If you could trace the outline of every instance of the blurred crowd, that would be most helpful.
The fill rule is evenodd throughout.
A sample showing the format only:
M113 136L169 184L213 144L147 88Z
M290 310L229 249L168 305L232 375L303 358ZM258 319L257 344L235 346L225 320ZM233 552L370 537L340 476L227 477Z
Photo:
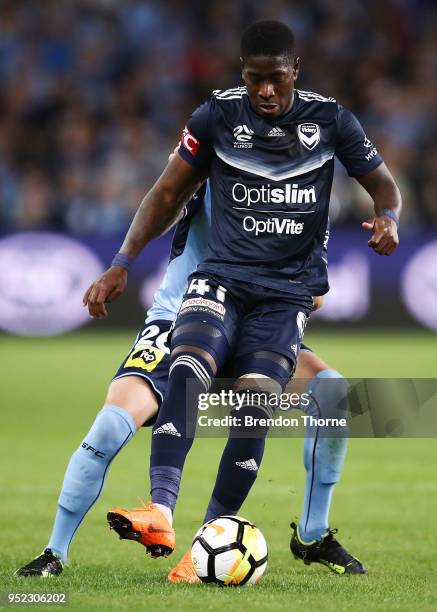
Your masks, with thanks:
M435 110L437 103L437 3L431 0L261 0L47 0L0 0L0 226L2 230L53 228L79 234L119 235L125 229L142 197L160 173L191 111L215 89L240 85L238 42L243 28L257 19L272 18L286 22L295 31L302 67L298 87L333 96L356 113L393 172L401 188L405 203L404 226L415 232L437 223L437 131ZM337 223L357 221L370 212L369 202L360 187L340 169L336 174L330 213Z

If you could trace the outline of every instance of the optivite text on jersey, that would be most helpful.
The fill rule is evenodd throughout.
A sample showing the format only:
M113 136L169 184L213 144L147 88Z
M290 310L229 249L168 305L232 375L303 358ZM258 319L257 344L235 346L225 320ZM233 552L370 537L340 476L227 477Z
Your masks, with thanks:
M241 183L235 183L232 189L232 195L234 202L243 203L248 207L252 204L260 203L273 204L283 203L290 204L308 204L317 202L314 185L307 188L300 188L298 184L287 184L282 187L273 187L269 184L258 187L250 188Z
M295 220L286 219L272 218L265 220L258 220L250 216L246 216L243 220L243 227L246 232L254 232L256 236L266 233L275 234L281 234L298 235L302 233L304 226L304 222L295 222Z

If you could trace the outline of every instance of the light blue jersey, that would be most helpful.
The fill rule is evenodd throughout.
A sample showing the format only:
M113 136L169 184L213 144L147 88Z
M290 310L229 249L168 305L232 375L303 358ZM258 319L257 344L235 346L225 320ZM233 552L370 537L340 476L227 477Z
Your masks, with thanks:
M169 263L166 272L154 297L154 301L146 316L146 323L156 320L174 320L179 310L187 285L187 280L190 274L196 270L199 263L204 257L208 243L211 221L211 202L209 180L192 199L186 207L184 216L176 227L172 242Z

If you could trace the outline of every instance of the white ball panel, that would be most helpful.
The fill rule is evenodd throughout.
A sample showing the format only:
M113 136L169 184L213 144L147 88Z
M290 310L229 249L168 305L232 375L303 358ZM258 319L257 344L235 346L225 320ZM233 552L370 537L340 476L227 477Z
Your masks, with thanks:
M253 585L257 583L260 580L264 573L267 567L267 560L263 565L255 569L255 570L251 577L246 584L249 585Z
M191 552L191 556L194 568L197 574L200 578L208 576L208 558L209 556L207 552L203 547L200 542L196 541L192 547Z
M218 579L226 584L238 584L239 581L235 573L239 566L243 557L242 553L237 549L233 549L219 554L215 556L215 575Z
M255 560L255 561L259 561L264 558L267 554L267 544L265 539L263 535L259 529L246 525L244 530L243 537L242 541L244 545L250 552Z
M225 518L219 518L214 521L204 526L202 533L202 538L214 549L234 543L236 541L238 532L238 523Z

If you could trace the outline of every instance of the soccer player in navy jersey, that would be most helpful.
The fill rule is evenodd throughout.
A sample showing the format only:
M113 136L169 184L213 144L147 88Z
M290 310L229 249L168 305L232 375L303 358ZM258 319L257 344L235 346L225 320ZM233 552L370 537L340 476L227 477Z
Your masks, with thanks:
M41 555L17 571L17 575L40 577L60 574L67 559L71 542L86 515L100 496L112 459L132 438L140 426L153 423L165 393L170 362L167 340L170 327L178 312L186 286L187 276L195 270L206 249L209 232L211 204L209 190L205 184L193 197L186 207L174 233L167 270L132 348L115 375L109 388L104 406L68 465L58 503L58 510L47 547ZM304 450L304 461L307 473L305 499L300 528L301 534L317 541L325 535L323 550L319 550L316 560L327 563L331 558L328 522L328 517L333 488L339 478L347 446L347 439L329 440L317 437L309 427ZM340 375L302 344L295 377L308 383L308 390L317 398L322 414L329 414L330 408L346 402ZM238 485L230 486L223 471L219 470L216 486L207 509L206 518L214 518L220 514L220 508ZM185 556L170 573L169 580L173 582L198 582L189 554ZM335 395L328 398L319 388L321 381L327 378L337 378L341 385L332 387ZM250 477L255 481L257 471L252 458L243 454L237 470L245 470L250 464ZM342 561L348 572L356 571L360 566L352 556L345 552ZM130 512L135 521L142 517L144 509ZM228 448L226 446L222 460L226 466Z
M68 551L73 538L86 515L100 496L112 460L142 426L153 424L166 389L170 360L167 339L170 327L178 312L186 286L187 277L195 269L205 253L210 226L211 204L209 190L206 184L193 197L186 207L174 233L167 270L132 348L115 375L109 387L104 407L99 413L91 429L73 455L67 468L58 504L58 509L49 541L44 552L16 573L20 576L42 577L60 574L68 558ZM333 489L339 478L347 447L347 440L340 438L333 440L317 437L309 427L304 448L304 462L307 473L305 499L299 533L318 542L323 535L324 546L318 549L317 562L329 563L332 556L332 544L329 539L328 518ZM327 415L333 406L345 404L346 400L340 374L331 368L310 350L302 345L298 360L295 378L308 382L308 389L317 399L323 415ZM207 509L206 518L215 518L233 490L223 470L219 470L216 486ZM185 555L168 576L171 582L198 582L189 554ZM320 391L320 383L327 378L335 378L341 383L332 387L334 393L330 398ZM348 572L356 571L361 567L346 550L341 561ZM254 482L257 474L252 458L243 454L238 469L243 470L250 464L250 475ZM135 521L142 517L144 509L129 513ZM224 451L222 461L227 464L228 445ZM298 558L303 558L299 551L293 551ZM238 479L234 480L238 492Z
M244 31L241 47L243 87L217 92L193 114L184 131L179 152L141 204L113 266L92 288L88 296L91 313L100 317L106 299L123 289L127 275L121 267L166 227L178 212L185 195L208 175L211 187L212 209L211 232L206 256L190 279L171 338L171 365L167 391L153 430L150 473L153 508L161 510L171 534L172 515L178 496L184 461L194 439L187 432L187 422L195 422L197 406L193 398L208 390L212 380L230 353L234 354L235 389L254 397L254 392L275 383L282 389L292 374L314 295L323 295L328 290L327 267L323 250L335 156L368 192L374 201L375 218L363 227L371 231L369 245L380 255L390 255L398 245L397 225L401 204L400 194L392 176L355 117L332 98L293 89L300 68L291 31L278 22L260 22ZM246 431L241 439L230 440L228 479L243 446L260 466L265 440ZM266 415L267 406L248 404L248 412ZM242 499L251 485L250 478L239 478ZM172 550L169 540L154 554L169 554ZM222 515L234 508L221 507ZM186 392L189 379L191 395Z
M153 431L150 475L153 507L161 510L170 530L185 458L193 441L186 433L186 423L195 421L197 405L191 396L187 402L186 383L190 378L192 397L208 390L214 376L231 352L234 356L236 389L248 393L274 381L281 389L292 374L307 318L311 314L312 295L323 295L328 290L327 265L323 247L328 220L329 199L336 156L351 175L368 191L374 202L375 218L362 225L372 233L368 244L380 255L391 255L398 244L397 226L401 203L400 193L384 162L353 114L334 100L315 93L293 89L300 68L291 31L279 22L259 22L244 31L241 47L242 73L245 86L216 92L191 117L184 131L178 154L143 201L112 268L91 289L88 298L92 315L102 316L105 299L122 289L127 278L122 266L165 228L180 208L180 200L206 176L211 180L212 222L207 254L189 281L171 339L171 366L167 392ZM230 440L228 478L243 446L260 465L265 441L260 437L251 437L249 430L247 438ZM241 477L240 490L243 499L252 483ZM248 410L266 415L266 406L247 406ZM155 554L170 554L171 546L165 545ZM296 533L298 544L310 544ZM222 515L234 508L223 506Z
M175 544L171 517L176 502L184 461L193 440L186 433L187 416L192 417L198 406L186 400L186 382L194 379L194 395L207 391L216 372L232 353L235 364L236 388L249 394L266 380L283 388L295 368L306 320L312 311L313 295L323 295L328 289L324 240L327 227L334 154L373 197L376 217L362 226L372 232L369 244L379 255L390 255L398 245L397 222L401 205L399 192L386 166L353 115L334 100L313 93L293 90L299 67L291 31L279 22L259 22L245 31L242 40L242 72L246 87L213 93L211 99L194 113L183 135L178 155L173 158L140 206L114 263L89 289L85 298L91 315L99 319L106 315L105 304L121 294L126 286L128 265L144 246L173 223L190 195L196 191L207 175L211 181L212 223L207 253L190 280L171 339L171 365L167 391L153 431L151 466L152 501L147 528L141 535L142 542L155 556L171 553ZM329 531L311 539L301 529L293 531L292 550L297 557L322 562L335 569L334 549L343 551ZM226 462L222 460L216 488L224 473L230 482L238 477L232 472L243 450L260 465L265 439L250 436L228 441ZM239 494L243 501L254 481L238 474ZM240 500L235 497L216 506L221 514L232 513ZM247 410L265 416L266 407L249 402ZM333 554L326 560L319 553L326 543ZM161 544L155 540L158 530L164 535ZM358 573L360 563L349 555Z

